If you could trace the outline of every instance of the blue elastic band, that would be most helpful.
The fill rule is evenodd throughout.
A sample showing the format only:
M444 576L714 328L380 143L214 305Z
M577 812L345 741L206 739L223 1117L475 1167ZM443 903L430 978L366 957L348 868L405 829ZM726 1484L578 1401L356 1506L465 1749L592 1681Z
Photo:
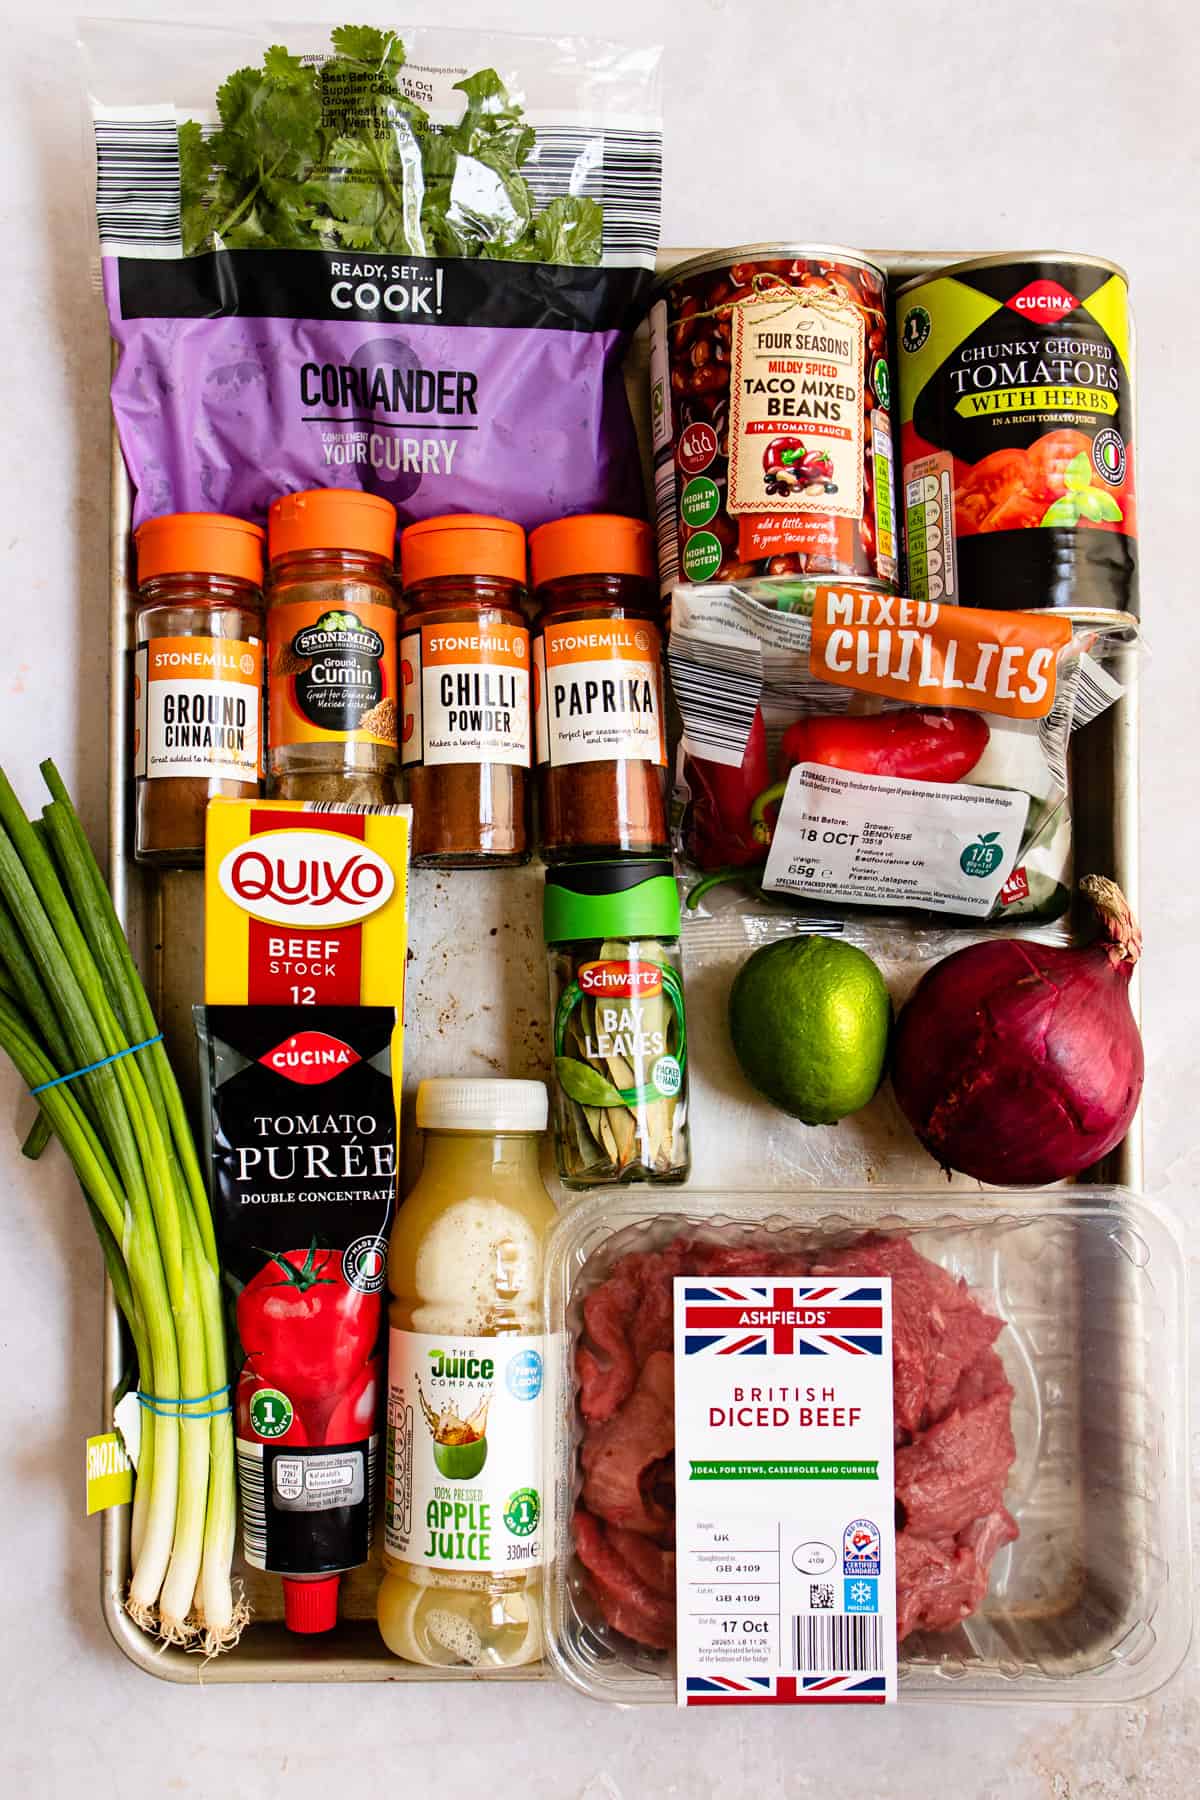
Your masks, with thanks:
M198 1406L229 1393L231 1385L227 1384L206 1394L192 1398L180 1399L168 1399L139 1390L136 1397L142 1407L155 1415L174 1418L207 1420L229 1413L233 1410L231 1403L200 1413L186 1412L181 1409Z
M137 1044L127 1047L86 1066L44 1082L28 1090L30 1094L35 1096L45 1090L61 1084L68 1083L162 1041L164 1033L160 1032L155 1035Z

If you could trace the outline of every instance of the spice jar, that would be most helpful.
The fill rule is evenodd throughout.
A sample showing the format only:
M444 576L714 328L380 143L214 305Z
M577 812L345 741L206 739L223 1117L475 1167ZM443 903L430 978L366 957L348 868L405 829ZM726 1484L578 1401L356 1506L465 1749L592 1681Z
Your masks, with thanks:
M539 614L534 643L540 850L548 863L621 853L663 856L669 855L666 739L663 702L662 650L651 529L644 522L614 515L581 515L540 526L530 536L531 575Z
M416 864L447 868L521 863L527 860L526 793L531 751L529 632L522 609L525 579L525 535L519 526L506 520L479 515L452 515L429 519L406 528L400 538L405 617L401 648L403 691L402 760L413 813L413 859Z
M219 514L189 513L162 516L144 523L135 534L139 583L135 627L135 854L138 860L163 866L191 866L203 864L206 802L212 796L257 797L262 773L263 532L258 526Z
M574 1189L639 1180L670 1184L685 1181L690 1169L686 1024L679 951L680 903L670 861L622 861L575 864L547 872L544 900L544 932L548 949L555 1081L553 1085L557 1166L564 1185Z
M323 489L285 495L273 502L268 515L268 604L269 792L278 798L376 805L394 803L398 760L396 637L397 610L393 571L396 513L389 500L357 490Z

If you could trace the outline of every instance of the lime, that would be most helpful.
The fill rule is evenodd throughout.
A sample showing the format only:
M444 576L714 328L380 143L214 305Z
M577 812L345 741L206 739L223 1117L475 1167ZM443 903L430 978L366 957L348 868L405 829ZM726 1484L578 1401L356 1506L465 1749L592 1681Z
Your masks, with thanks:
M890 997L882 975L870 956L844 941L811 934L774 942L754 951L737 974L730 996L729 1021L734 1052L748 1081L775 1105L811 1125L834 1123L864 1106L876 1091L883 1073L891 1019Z

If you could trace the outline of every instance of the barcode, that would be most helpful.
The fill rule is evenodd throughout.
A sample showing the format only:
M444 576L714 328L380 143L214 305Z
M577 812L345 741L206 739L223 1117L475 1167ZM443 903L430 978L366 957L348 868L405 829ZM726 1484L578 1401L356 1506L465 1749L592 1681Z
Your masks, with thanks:
M180 166L177 122L174 111L164 106L95 119L97 170L97 213L101 246L107 252L182 254L180 207Z
M1072 714L1072 730L1077 730L1088 724L1123 696L1124 690L1121 684L1090 656L1085 653L1079 658L1079 669Z
M698 656L690 655L687 635L673 631L668 652L672 684L683 722L685 747L690 754L738 766L743 757L761 694L761 656L758 644L704 643Z
M1060 665L1056 695L1052 709L1039 723L1039 738L1043 756L1050 772L1060 787L1066 790L1069 737L1075 731L1084 727L1114 704L1125 693L1121 684L1085 652L1073 663Z
M806 1615L794 1616L794 1646L796 1671L804 1673L877 1673L883 1670L883 1622L878 1614L834 1615Z
M236 1443L239 1493L242 1513L244 1554L251 1566L265 1568L267 1552L267 1527L263 1446L239 1439Z
M303 804L303 810L310 813L322 814L326 813L379 814L392 815L406 812L406 807L400 804L375 804L339 801L317 802L311 801Z
M660 592L668 594L680 577L678 552L677 503L677 488L674 464L668 456L654 470L655 519L658 555Z

